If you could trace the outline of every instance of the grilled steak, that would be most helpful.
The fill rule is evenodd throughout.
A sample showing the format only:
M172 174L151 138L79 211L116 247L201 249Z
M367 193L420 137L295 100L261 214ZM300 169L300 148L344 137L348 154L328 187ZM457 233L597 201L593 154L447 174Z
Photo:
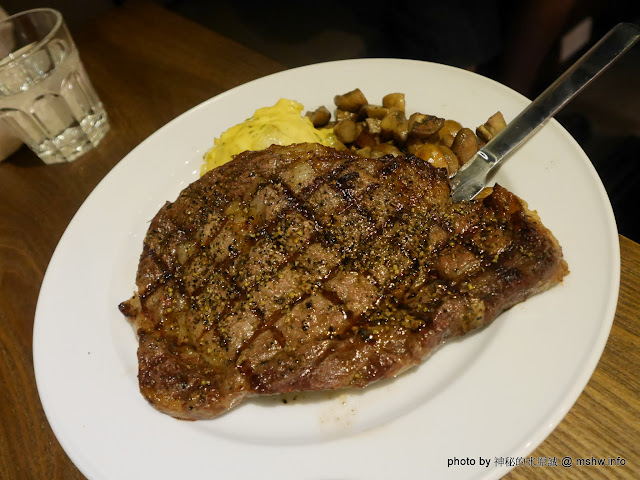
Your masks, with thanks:
M445 170L436 169L415 156L364 159L315 144L303 144L240 154L231 162L208 173L185 189L174 203L167 203L150 223L136 278L138 292L119 307L132 323L139 337L139 384L142 393L156 409L181 419L198 419L215 417L252 395L365 386L377 380L396 375L426 358L439 344L490 323L502 311L561 280L568 271L557 241L520 199L498 185L486 199L452 205Z

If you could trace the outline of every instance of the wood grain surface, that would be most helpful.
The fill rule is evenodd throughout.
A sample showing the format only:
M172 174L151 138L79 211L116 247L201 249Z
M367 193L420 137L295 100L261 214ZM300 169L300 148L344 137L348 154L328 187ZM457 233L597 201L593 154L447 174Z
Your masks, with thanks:
M80 479L84 478L68 458L51 431L37 394L32 361L32 336L35 308L42 279L55 247L73 215L100 180L131 150L149 135L174 117L214 95L251 80L284 69L281 65L219 35L196 25L153 4L128 4L114 9L74 35L85 66L110 115L111 131L97 150L70 164L45 166L25 147L0 165L0 479ZM506 478L637 478L640 473L640 351L639 347L640 277L640 245L620 236L622 264L621 290L613 328L604 353L590 382L570 412L549 437L532 453L531 457L623 457L627 465L607 467L515 467Z
M620 235L621 261L621 285L616 313L610 336L596 370L576 403L559 425L543 443L532 453L530 457L556 457L559 463L563 457L580 458L625 458L625 466L574 466L570 468L556 467L517 467L505 478L522 479L557 478L578 479L628 479L640 477L640 271L640 245Z

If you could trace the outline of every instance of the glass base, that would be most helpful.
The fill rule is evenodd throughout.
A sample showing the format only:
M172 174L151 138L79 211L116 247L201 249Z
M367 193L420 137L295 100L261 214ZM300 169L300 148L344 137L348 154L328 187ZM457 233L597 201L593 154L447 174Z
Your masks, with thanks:
M79 125L70 127L65 130L54 138L45 140L39 144L28 146L47 164L54 164L74 161L81 156L98 146L109 130L110 126L106 112L102 112L86 116Z

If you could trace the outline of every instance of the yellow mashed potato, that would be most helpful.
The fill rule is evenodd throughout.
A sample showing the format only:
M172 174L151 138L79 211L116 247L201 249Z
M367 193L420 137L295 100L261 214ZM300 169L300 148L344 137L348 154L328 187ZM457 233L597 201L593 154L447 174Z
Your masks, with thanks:
M284 145L307 142L312 143L320 143L327 146L334 146L337 141L332 128L316 129L309 118L301 116L303 105L295 101L282 98L274 106L261 108L256 111L252 117L224 132L220 137L214 140L214 146L205 154L201 174L202 174L231 160L235 155L248 150L255 151L265 149L273 144Z

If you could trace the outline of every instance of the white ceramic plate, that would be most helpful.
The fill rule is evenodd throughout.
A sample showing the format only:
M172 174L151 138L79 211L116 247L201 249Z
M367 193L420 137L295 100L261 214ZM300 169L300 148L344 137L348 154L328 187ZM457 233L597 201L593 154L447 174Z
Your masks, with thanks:
M565 130L553 120L500 169L495 179L527 201L561 242L571 272L564 283L508 311L487 328L460 341L447 344L420 367L396 379L356 392L304 394L287 402L272 398L249 401L216 420L193 422L178 421L155 411L140 395L137 384L136 338L116 306L133 293L135 272L148 222L166 200L175 200L180 190L197 178L203 154L222 131L250 116L256 108L274 104L281 96L296 99L309 109L332 104L333 96L359 86L372 102L380 102L384 93L405 92L409 110L436 114L474 128L499 109L509 121L529 102L524 97L495 82L463 70L416 61L371 59L314 65L265 77L212 98L164 126L124 158L92 193L71 222L54 253L42 285L34 328L34 360L37 383L45 412L60 443L80 470L90 479L186 478L265 479L354 479L425 478L499 478L509 467L495 465L495 457L526 457L554 429L578 397L593 372L608 337L615 310L619 283L619 248L615 222L608 198L588 158ZM474 465L448 465L449 460L473 460ZM479 457L491 460L489 467L480 465Z

